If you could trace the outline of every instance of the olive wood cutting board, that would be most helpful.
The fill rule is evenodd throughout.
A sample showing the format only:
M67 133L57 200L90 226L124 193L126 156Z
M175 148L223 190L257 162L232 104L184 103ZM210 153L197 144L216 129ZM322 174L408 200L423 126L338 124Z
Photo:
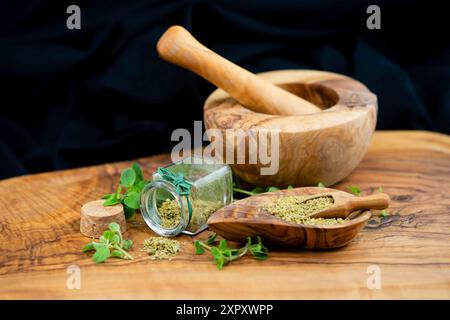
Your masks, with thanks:
M372 194L380 185L391 198L388 218L373 217L362 231L348 244L340 249L325 251L286 249L273 249L265 262L249 258L239 259L219 272L208 255L195 255L191 237L180 236L182 253L171 261L154 261L140 251L142 240L152 235L148 228L131 226L125 236L136 242L130 253L135 256L135 261L111 260L104 264L95 266L90 256L82 253L81 248L90 240L79 233L81 205L114 190L121 170L132 162L124 162L18 177L0 181L0 295L0 299L89 299L93 298L162 299L256 299L261 298L284 299L381 298L385 299L418 298L450 298L450 136L428 132L397 131L375 133L367 155L353 173L334 187L344 191L348 185L355 185L361 188L364 194ZM169 163L169 155L161 155L137 160L147 176L159 166ZM379 271L381 288L376 289L367 284L375 269ZM78 269L81 281L79 290L70 285L70 276ZM198 238L209 236L207 231Z

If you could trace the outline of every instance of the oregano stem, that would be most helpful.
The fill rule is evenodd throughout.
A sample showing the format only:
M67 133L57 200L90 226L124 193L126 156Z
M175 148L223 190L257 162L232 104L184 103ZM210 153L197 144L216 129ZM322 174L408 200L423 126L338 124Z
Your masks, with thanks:
M135 259L126 251L116 244L112 247L115 249L123 253L125 257L126 256L129 260L131 260Z
M203 247L209 251L211 251L211 246L209 246L201 241L198 241L199 244Z
M233 188L233 191L236 192L237 192L251 196L252 196L256 193L250 192L252 191L245 190L238 188Z
M238 250L238 254L234 256L231 257L230 261L236 260L241 258L247 254L248 250L248 245L246 245Z

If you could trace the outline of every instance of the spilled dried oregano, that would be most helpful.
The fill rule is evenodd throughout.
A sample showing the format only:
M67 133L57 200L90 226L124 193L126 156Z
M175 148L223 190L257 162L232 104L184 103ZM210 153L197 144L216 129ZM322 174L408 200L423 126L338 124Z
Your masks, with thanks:
M144 251L148 253L154 260L170 260L180 252L180 245L179 241L171 239L164 237L151 237L144 240L143 243L143 247Z
M304 201L306 197L290 196L280 198L264 207L268 212L285 221L299 224L316 225L328 225L341 224L347 221L347 219L337 218L314 218L310 217L317 212L332 206L334 202L331 196L318 197Z

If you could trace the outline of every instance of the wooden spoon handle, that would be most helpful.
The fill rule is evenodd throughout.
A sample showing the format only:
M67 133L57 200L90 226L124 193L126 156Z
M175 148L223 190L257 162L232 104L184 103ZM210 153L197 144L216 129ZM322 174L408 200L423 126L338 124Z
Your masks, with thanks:
M312 217L317 218L340 218L345 219L352 213L358 210L365 209L384 209L388 207L389 203L389 196L384 193L379 193L371 195L360 197L353 197L350 199L339 202L327 209L318 212L312 215Z
M254 74L240 67L210 50L200 43L186 30L180 26L172 26L162 35L157 44L157 50L161 58L169 62L189 70L195 73L229 93L235 99L240 103L253 111L263 113L283 115L299 115L319 112L320 108L311 103L280 88L265 81Z
M346 211L350 213L357 210L364 209L377 209L379 210L388 208L390 198L387 194L383 193L377 193L372 195L360 197L356 197L349 201Z

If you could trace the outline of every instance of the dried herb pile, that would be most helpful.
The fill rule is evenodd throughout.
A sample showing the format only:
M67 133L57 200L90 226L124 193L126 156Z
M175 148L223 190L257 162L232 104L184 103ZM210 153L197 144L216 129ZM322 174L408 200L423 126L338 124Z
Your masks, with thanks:
M330 196L318 197L304 201L305 197L288 196L279 199L269 204L265 209L275 216L285 221L299 224L318 225L326 225L341 224L347 221L346 219L336 218L311 218L311 215L317 212L327 208L333 205L333 198Z
M144 240L143 243L143 250L147 253L152 256L152 259L157 260L171 260L175 256L179 254L180 250L180 243L179 241L163 237L151 237Z

